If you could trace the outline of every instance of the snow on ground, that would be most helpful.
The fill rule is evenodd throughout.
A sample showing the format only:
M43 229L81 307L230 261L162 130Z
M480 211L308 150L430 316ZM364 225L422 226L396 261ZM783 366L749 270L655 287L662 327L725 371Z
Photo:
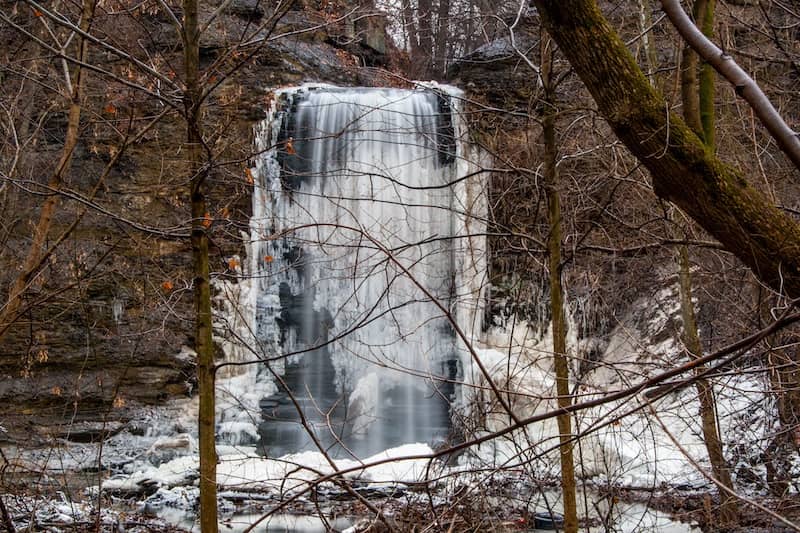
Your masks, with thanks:
M306 490L320 478L338 471L361 487L405 486L430 479L476 488L499 475L510 479L523 473L526 479L552 481L558 479L557 426L554 417L466 450L452 466L425 458L433 453L428 444L405 444L359 461L337 458L332 463L320 452L303 452L270 459L259 455L254 447L239 444L257 442L258 401L268 390L258 383L258 373L230 368L220 379L219 431L227 444L219 444L218 482L221 492L258 494L282 499ZM601 486L705 488L711 486L702 472L710 470L701 434L696 388L687 386L649 405L639 395L578 412L572 430L583 434L576 447L579 474ZM151 494L140 503L145 513L168 509L193 513L197 499L197 450L193 426L194 400L187 400L146 416L144 422L106 440L100 462L96 445L71 444L24 457L32 471L45 467L48 471L93 470L99 464L117 474L102 482L103 491L112 494ZM549 412L555 408L550 331L540 334L523 322L514 320L515 328L492 327L474 354L516 414L523 417ZM678 364L675 340L658 332L667 327L676 308L668 301L676 295L666 289L657 295L664 301L641 313L638 323L622 323L608 341L603 360L614 364L596 368L578 390L582 402L628 386L670 364ZM759 468L747 462L762 456L774 429L774 406L763 374L732 374L714 378L721 433L730 446L725 451L737 472L737 460L753 472ZM490 390L489 382L476 360L464 359L464 378L467 384L455 409L457 418L472 435L481 436L507 427L512 421ZM47 507L52 519L65 522L81 513L54 505ZM371 396L365 392L358 397L369 404ZM247 360L248 354L240 353L233 360ZM320 486L336 490L331 480ZM750 443L744 452L740 443ZM569 345L579 346L574 337Z
M641 487L678 486L686 488L710 486L701 470L710 470L699 424L699 408L695 387L688 386L653 403L652 409L638 396L580 411L574 419L573 430L585 434L578 443L580 476L620 486ZM558 475L558 429L553 417L470 449L459 457L458 464L447 469L426 459L402 459L403 457L432 454L428 444L403 445L365 459L362 463L337 458L336 469L351 470L346 477L378 485L413 483L432 477L487 468L523 469L538 479L556 479ZM515 328L492 327L475 354L514 412L521 417L549 412L555 408L550 330L538 335L523 321L513 321ZM306 489L318 477L331 475L335 469L320 452L306 452L268 459L258 455L253 447L221 445L217 479L223 489L270 492L283 495ZM611 337L604 359L615 362L614 379L609 378L609 368L601 367L594 372L594 379L579 390L581 401L597 398L614 389L628 386L645 377L643 359L634 354L652 354L664 349L676 350L669 336L659 335L676 311L670 300L675 293L662 289L656 303L636 324L622 324ZM722 435L729 441L768 442L772 407L764 393L766 385L758 375L734 375L715 379ZM192 485L197 476L196 443L187 436L175 443L163 437L124 469L126 473L105 481L104 488L109 491L130 492L142 487L167 488ZM476 387L464 387L456 415L467 431L478 436L503 429L512 421L490 390L487 378L475 360L469 360L464 372L467 383ZM257 440L256 423L247 408L236 414L233 402L225 402L219 431L230 444ZM253 372L232 373L220 382L235 396L243 391L252 392ZM245 394L244 404L258 403ZM367 469L357 468L368 463L381 463ZM574 337L568 340L571 346L578 346Z
M258 491L286 495L305 490L319 477L328 476L338 471L346 471L345 477L372 485L412 483L424 480L430 463L429 459L407 458L414 456L428 456L433 453L429 445L416 443L390 449L360 461L344 459L328 460L321 452L306 452L291 454L275 459L266 458L257 454L254 448L239 448L239 452L233 452L233 448L221 448L217 472L219 490ZM116 493L136 493L146 489L182 487L193 484L197 477L199 460L196 454L189 454L156 466L142 465L137 471L112 477L104 482L102 486L105 491Z
M62 492L54 498L4 494L3 499L9 515L12 519L16 531L43 531L51 533L82 531L94 531L94 525L99 522L101 531L110 532L140 533L171 532L175 529L163 519L121 512L105 505L100 511L99 517L93 502L72 500Z
M711 483L703 473L711 471L700 425L700 409L695 386L687 386L649 405L641 394L579 411L573 419L573 431L583 435L577 446L579 474L597 481L632 487L710 487ZM668 288L658 292L653 299L637 303L636 316L619 325L612 334L601 360L614 366L600 366L586 376L578 390L578 401L588 401L630 386L663 369L680 363L680 349L673 331L676 312L676 290ZM551 337L549 330L538 336L537 329L517 320L514 327L494 327L487 333L484 347L475 351L479 359L516 414L522 418L553 411L556 407ZM744 442L763 447L769 442L774 416L766 379L762 374L733 374L712 379L717 397L720 432L724 440L733 444ZM460 467L466 471L484 466L515 468L522 467L539 479L558 476L558 428L554 417L472 448L460 458ZM489 383L475 360L466 365L465 380L474 387L465 389L459 413L466 426L477 435L484 435L507 427L511 422L508 414L489 389ZM574 355L578 343L573 337L567 340Z

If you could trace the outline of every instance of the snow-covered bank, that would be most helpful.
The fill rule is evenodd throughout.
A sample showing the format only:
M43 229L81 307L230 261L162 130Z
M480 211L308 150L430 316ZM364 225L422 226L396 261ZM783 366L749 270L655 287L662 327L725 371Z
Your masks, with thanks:
M307 491L320 478L329 477L338 472L343 472L344 478L368 486L378 487L387 484L417 483L426 479L426 473L439 471L429 469L431 460L423 458L434 453L427 444L409 444L385 451L360 461L345 459L329 459L321 452L303 452L272 459L258 455L254 448L236 448L225 446L219 448L220 460L217 469L217 479L220 490L229 490L267 493L285 496ZM102 490L112 493L144 493L163 488L170 489L176 487L192 485L197 478L198 458L194 453L157 465L144 466L129 474L120 474L104 481ZM332 486L333 481L326 481L323 486Z
M539 496L550 493L558 483L557 430L554 417L435 459L431 443L411 444L392 448L359 461L339 456L329 459L321 452L302 452L267 458L254 446L232 445L240 440L225 437L229 444L219 444L218 482L224 510L235 512L234 501L259 501L268 510L291 500L307 504L299 512L316 512L309 506L321 501L332 510L351 497L337 482L342 481L363 497L378 498L393 511L404 505L429 505L427 493L414 491L428 489L433 503L451 509L472 505L490 514L498 504L514 510L540 510L542 506L558 508L557 494L550 494L546 503ZM654 520L653 530L663 531L662 516L631 504L628 508L641 516L627 522L621 506L613 506L615 495L633 488L653 494L712 494L716 490L705 475L711 471L702 441L696 388L687 385L650 404L640 393L578 411L574 418L577 473L588 489L586 506L594 517L615 511L617 524L634 523L644 515ZM104 497L134 497L142 513L175 513L182 522L196 513L198 462L192 424L193 401L188 400L164 413L153 412L146 422L136 424L103 442L102 455L98 445L70 444L26 456L28 471L66 472L82 469L95 486L89 493L94 499L101 487ZM767 377L756 370L713 376L720 426L738 490L755 497L766 494L766 450L776 430L774 401ZM579 403L599 399L681 363L679 348L662 332L668 329L674 293L660 292L661 304L639 311L637 322L624 323L612 334L594 367L577 376L574 387ZM516 328L491 328L474 354L519 418L552 412L555 406L550 335L515 319ZM456 423L466 438L490 435L507 428L512 421L496 398L476 360L465 368L459 401L455 406ZM220 379L220 387L232 386L229 398L221 402L220 430L256 428L255 420L238 417L236 389L248 392L241 401L257 409L259 392L255 391L251 375L231 371ZM580 358L580 344L573 336L569 344Z

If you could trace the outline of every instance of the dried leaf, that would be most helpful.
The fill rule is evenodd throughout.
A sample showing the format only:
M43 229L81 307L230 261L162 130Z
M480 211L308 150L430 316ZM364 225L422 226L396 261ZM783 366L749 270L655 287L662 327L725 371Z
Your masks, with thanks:
M174 285L172 281L168 280L166 280L161 284L161 288L166 292L170 292L174 289Z
M245 171L247 183L250 185L254 185L254 177L250 168L246 168Z
M212 225L213 219L210 214L210 213L206 212L203 217L202 224L203 227L207 229Z
M269 255L265 255L264 258L264 262L266 263L270 263L274 260L273 256Z
M231 257L228 261L228 265L229 269L234 270L238 267L240 263L238 259L234 257Z

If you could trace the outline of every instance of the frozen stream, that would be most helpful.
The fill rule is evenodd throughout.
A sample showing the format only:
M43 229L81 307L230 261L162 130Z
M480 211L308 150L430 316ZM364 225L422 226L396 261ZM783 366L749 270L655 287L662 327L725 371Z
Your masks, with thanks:
M596 533L605 533L612 531L622 533L652 532L657 533L700 533L700 529L673 519L666 513L651 509L640 503L617 502L610 513L607 505L599 505L588 514L596 525L581 528L581 532ZM243 532L257 522L256 531L275 533L325 533L332 530L356 532L358 525L366 523L366 519L325 516L324 520L317 515L276 514L264 520L262 513L243 513L229 516L222 520L220 524L226 532L235 533ZM199 526L193 515L177 512L163 512L161 516L176 525L189 531L199 532ZM533 524L521 523L518 519L496 524L500 528L504 527L510 531L552 531L552 528L536 528ZM557 493L545 493L534 499L531 506L532 512L540 512L557 499ZM598 495L592 491L586 495L590 502L599 500ZM583 501L584 494L580 491L578 500ZM559 512L557 504L552 511ZM411 524L401 524L400 529ZM496 505L502 505L503 501L497 501ZM374 502L380 507L380 501ZM424 524L413 524L420 527Z

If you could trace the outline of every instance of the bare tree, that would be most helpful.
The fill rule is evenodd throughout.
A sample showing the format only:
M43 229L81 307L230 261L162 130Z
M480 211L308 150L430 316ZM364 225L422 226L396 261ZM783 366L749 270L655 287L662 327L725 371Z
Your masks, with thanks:
M561 244L562 238L562 217L558 187L556 131L555 121L558 111L554 94L556 90L552 70L553 44L547 35L543 35L541 43L541 75L544 88L544 103L546 107L542 123L544 142L544 174L549 226L548 247L548 261L553 343L553 355L559 408L567 408L572 402L570 380L570 364L568 355L565 306L563 301ZM574 533L578 530L573 440L570 415L565 413L558 416L561 469L561 483L563 494L565 516L564 529L566 533Z

